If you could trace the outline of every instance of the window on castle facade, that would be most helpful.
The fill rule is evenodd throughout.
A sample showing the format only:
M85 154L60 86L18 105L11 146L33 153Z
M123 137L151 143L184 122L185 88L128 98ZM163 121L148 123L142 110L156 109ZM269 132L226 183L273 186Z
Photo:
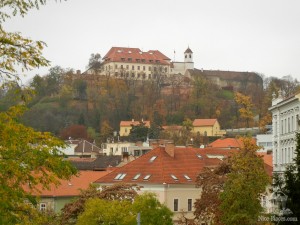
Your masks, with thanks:
M134 65L132 65L132 70L134 70Z
M129 69L129 65L126 65L126 69L128 70Z
M140 66L137 66L137 70L140 70Z

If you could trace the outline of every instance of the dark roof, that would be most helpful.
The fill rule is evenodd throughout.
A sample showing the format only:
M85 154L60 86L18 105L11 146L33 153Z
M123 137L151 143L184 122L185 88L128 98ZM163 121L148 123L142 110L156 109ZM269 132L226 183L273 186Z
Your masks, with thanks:
M79 170L104 170L108 167L116 167L121 161L122 157L120 156L99 156L101 157L93 158L70 158L66 159L69 160L73 166L74 166Z
M77 144L77 145L74 150L77 153L88 153L95 152L100 153L101 149L97 146L96 145L85 140L74 140L72 141L68 141L67 143L73 144Z
M191 49L188 47L185 51L184 53L193 53Z

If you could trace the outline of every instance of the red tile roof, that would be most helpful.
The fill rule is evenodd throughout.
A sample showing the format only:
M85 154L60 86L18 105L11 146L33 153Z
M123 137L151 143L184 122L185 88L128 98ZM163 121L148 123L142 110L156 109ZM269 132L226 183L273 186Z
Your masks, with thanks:
M140 124L140 121L120 121L120 127L124 126L126 127L130 127L131 125L136 126ZM146 124L145 125L146 127L150 127L150 121L144 121L142 122Z
M195 127L206 126L213 126L217 121L217 119L195 119L193 122L193 126Z
M78 196L80 193L80 189L84 189L88 188L91 183L100 178L110 173L112 171L81 171L80 170L78 178L77 176L73 176L70 180L60 180L61 184L57 187L54 186L56 185L51 185L49 190L43 190L42 187L38 188L41 192L32 192L27 185L24 187L25 191L31 192L33 195L47 197L45 196L54 197L74 196Z
M165 150L165 147L160 146L131 162L115 170L111 173L95 181L95 183L113 183L117 182L136 183L177 183L183 184L184 183L195 183L196 178L200 171L205 167L217 166L222 160L215 158L208 158L206 154L220 156L227 156L237 150L230 150L226 151L218 149L199 149L186 147L184 148L175 147L174 157L170 156ZM122 180L116 180L117 174L126 174ZM146 175L151 175L149 179L145 180L144 179ZM135 180L132 179L139 174L141 175ZM171 175L174 175L177 179L172 178ZM155 155L156 157L151 163L151 161ZM183 175L187 175L190 179L188 179Z
M147 52L143 52L138 48L132 48L116 47L112 47L108 52L103 58L104 59L104 63L107 62L120 62L135 63L139 62L136 60L140 60L139 63L148 64L153 64L157 63L158 64L169 65L170 63L170 58L169 58L157 50L150 50Z
M219 148L224 148L226 149L231 148L235 148L240 149L244 146L241 138L237 139L238 138L227 138L223 139L218 139L215 141L207 145L209 146L206 147ZM254 144L256 144L256 140L254 137L252 140L253 145Z

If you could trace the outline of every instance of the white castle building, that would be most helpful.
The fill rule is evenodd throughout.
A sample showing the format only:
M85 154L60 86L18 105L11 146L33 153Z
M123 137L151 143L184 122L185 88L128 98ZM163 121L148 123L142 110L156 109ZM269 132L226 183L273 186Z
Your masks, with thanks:
M110 76L122 78L126 78L135 79L139 80L156 79L160 77L168 77L174 74L179 74L184 75L187 69L194 69L193 54L192 50L188 47L184 53L184 62L170 62L172 60L158 50L150 50L146 52L142 51L138 48L112 47L108 52L103 58L103 62L101 64L100 75ZM93 67L86 72L90 74L93 73Z

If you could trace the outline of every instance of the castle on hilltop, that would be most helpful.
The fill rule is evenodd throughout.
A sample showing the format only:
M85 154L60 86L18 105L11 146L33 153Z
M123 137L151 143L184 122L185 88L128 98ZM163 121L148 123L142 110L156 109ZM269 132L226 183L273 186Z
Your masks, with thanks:
M225 88L246 89L253 85L258 86L262 88L262 78L257 73L251 72L224 71L216 70L201 70L194 68L193 55L193 51L188 47L184 53L184 61L180 62L173 61L168 57L159 51L157 50L151 50L144 52L138 48L112 47L103 58L99 69L96 74L94 68L91 68L82 74L92 74L112 77L121 79L142 80L149 80L154 79L169 78L173 76L186 77L192 79L198 76L204 77L210 80L222 88Z

